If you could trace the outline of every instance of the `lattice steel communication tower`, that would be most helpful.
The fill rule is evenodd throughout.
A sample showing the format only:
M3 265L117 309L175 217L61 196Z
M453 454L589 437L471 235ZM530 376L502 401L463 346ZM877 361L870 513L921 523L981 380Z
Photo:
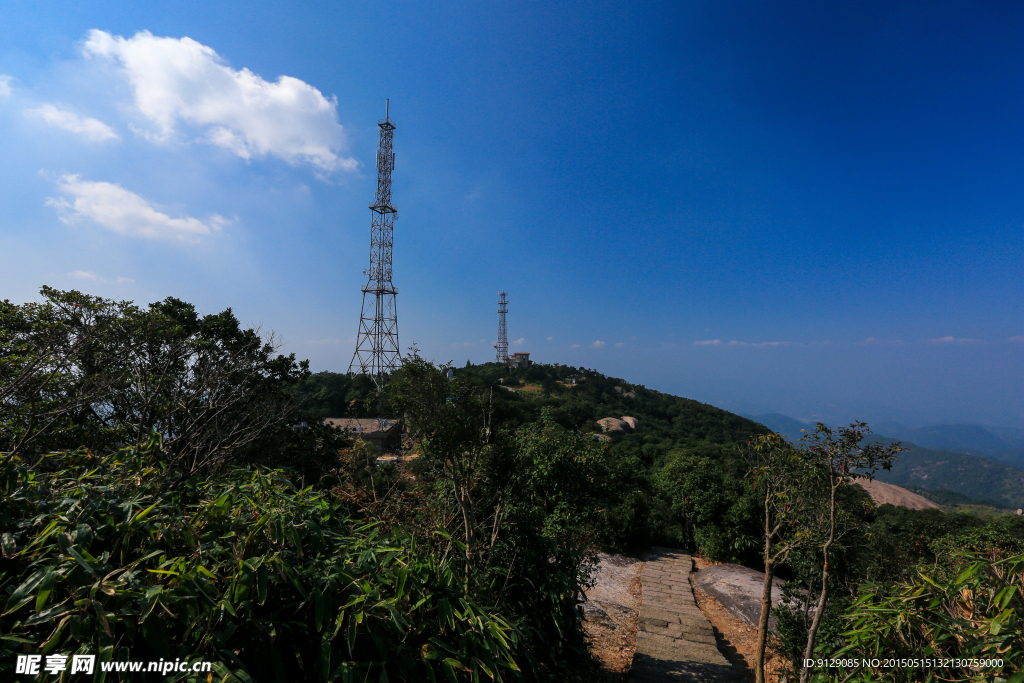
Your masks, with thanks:
M388 99L385 119L378 122L380 130L380 141L377 155L378 185L374 203L369 206L372 212L370 262L369 269L363 272L368 276L367 284L362 288L363 298L356 348L349 366L349 373L365 373L370 375L379 389L383 386L385 375L394 371L399 363L400 355L397 323L396 290L392 283L393 222L397 217L397 211L391 202L391 183L394 160L392 145L394 126L389 117L389 103Z
M503 289L500 293L499 308L499 331L498 340L493 346L497 349L496 358L496 362L501 363L506 362L508 355L508 347L506 321L507 305L506 293Z

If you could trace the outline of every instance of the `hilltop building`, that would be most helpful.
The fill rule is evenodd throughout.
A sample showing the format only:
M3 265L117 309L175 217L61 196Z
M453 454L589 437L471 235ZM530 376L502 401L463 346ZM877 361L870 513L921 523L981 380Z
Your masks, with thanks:
M505 361L508 365L514 368L526 368L534 363L530 359L530 352L514 352L512 356L508 356Z

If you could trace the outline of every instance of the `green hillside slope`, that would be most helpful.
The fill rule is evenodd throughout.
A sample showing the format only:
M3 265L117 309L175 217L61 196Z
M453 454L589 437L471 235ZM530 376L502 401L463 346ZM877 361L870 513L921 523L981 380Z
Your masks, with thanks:
M526 369L511 371L494 363L459 368L457 372L472 375L482 386L493 390L495 420L497 424L512 427L535 421L544 407L551 408L556 420L566 428L595 432L602 431L596 421L607 417L620 418L627 415L640 420L634 436L643 436L646 441L658 441L681 445L699 443L728 444L746 441L753 434L768 433L764 427L750 420L707 404L649 389L587 369L568 366L536 364ZM508 390L509 380L522 382L512 390Z
M612 436L614 442L625 438L670 446L702 443L729 444L744 442L752 435L768 432L761 424L710 405L645 388L589 369L558 365L536 364L526 369L515 370L493 363L456 368L455 372L467 376L493 399L493 427L510 429L537 421L543 408L551 408L556 421L565 428L601 432L597 419L628 416L639 419L638 429L632 434ZM350 377L341 373L319 372L294 391L304 415L369 417L388 410L386 400L374 397L372 382L365 376Z
M1019 462L1011 450L1003 462L987 457L926 448L906 440L895 439L890 436L872 435L872 440L887 444L900 440L906 450L901 452L892 470L879 472L876 477L883 482L910 488L915 487L932 490L946 490L961 494L970 499L981 499L993 501L1004 507L1013 508L1024 506L1024 470L1012 465ZM779 414L755 415L755 420L795 441L800 436L799 429L811 430L813 426Z
M989 499L1011 508L1024 507L1024 471L988 458L923 448L915 444L903 442L907 450L900 453L898 461L890 472L879 472L877 478L882 481L902 486L917 486L927 489L947 489L972 498ZM880 436L875 439L883 443L891 443L896 440Z

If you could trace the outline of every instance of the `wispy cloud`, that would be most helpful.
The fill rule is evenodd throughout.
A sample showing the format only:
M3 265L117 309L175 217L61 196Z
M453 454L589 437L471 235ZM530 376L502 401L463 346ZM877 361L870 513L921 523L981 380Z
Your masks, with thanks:
M694 345L707 346L719 346L722 342L718 339L711 340L699 340L694 342Z
M11 93L10 83L12 79L12 76L4 75L0 74L0 96L9 96Z
M603 348L607 345L604 341L596 340L598 341L594 341L591 345L592 348Z
M937 338L926 340L930 343L937 344L973 344L982 343L983 340L967 338L956 338L952 336L947 336L945 337Z
M1007 342L1012 343L1024 343L1024 336L1014 336L1006 339Z
M293 165L308 164L325 173L358 170L358 161L341 153L347 144L345 132L338 121L336 97L327 98L316 88L297 78L282 75L273 83L246 69L232 70L213 49L190 38L157 37L145 30L128 39L98 30L91 30L84 44L85 57L110 60L119 66L123 76L133 89L135 108L157 128L148 136L158 140L170 139L182 125L195 126L206 142L223 148L246 160L256 157L275 156Z
M793 345L793 342L787 341L776 341L755 343L751 343L734 340L729 342L728 341L728 346L748 347L759 348L771 348L788 346Z
M510 343L514 345L520 346L524 344L526 340L522 337L518 339L511 342Z
M903 344L902 340L894 339L893 340L879 339L872 337L868 337L862 342L858 342L858 345L867 346L894 346Z
M622 342L617 342L616 344L615 342L615 347L619 348L624 347L625 344Z
M135 279L119 276L112 280L100 276L95 273L90 271L75 270L67 274L71 277L81 280L116 284L135 283Z
M581 345L577 343L575 344L570 345L570 348L577 349L575 348L580 348Z
M114 183L84 181L77 175L63 175L57 185L57 190L65 196L47 199L46 204L57 209L60 219L67 224L74 224L86 219L101 227L123 235L148 238L174 238L184 241L197 242L199 238L209 235L231 222L215 214L205 222L192 217L174 218L160 211L144 198Z
M553 336L548 336L547 339L549 341L553 340Z
M118 135L106 124L94 118L83 118L72 112L61 109L52 104L45 104L37 108L24 110L24 116L31 118L39 118L49 125L81 135L91 141L100 141L120 139Z

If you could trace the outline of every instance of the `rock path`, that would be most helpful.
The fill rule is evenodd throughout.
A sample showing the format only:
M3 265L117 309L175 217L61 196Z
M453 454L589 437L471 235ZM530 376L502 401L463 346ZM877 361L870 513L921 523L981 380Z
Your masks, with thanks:
M687 682L746 683L746 679L735 670L718 650L712 627L695 602L688 577L693 568L692 558L681 551L665 548L653 548L647 557L641 576L642 599L639 615L639 627L630 678L637 683Z

